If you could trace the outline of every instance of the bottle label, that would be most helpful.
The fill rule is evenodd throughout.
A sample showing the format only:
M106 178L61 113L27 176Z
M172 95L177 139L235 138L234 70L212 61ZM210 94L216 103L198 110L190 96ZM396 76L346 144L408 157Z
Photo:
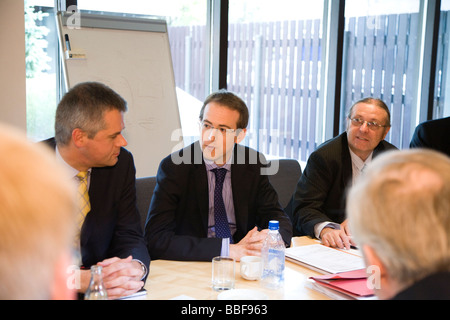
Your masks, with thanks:
M278 250L273 248L269 248L267 255L267 259L265 262L262 277L262 284L266 287L273 289L276 289L282 286L284 279L285 255L283 250Z

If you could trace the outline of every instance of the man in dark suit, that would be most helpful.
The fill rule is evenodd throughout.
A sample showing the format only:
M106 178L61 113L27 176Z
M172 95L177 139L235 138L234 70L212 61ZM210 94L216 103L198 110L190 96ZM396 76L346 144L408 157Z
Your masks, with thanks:
M220 91L209 96L204 103L200 113L200 140L162 160L157 175L157 181L150 207L145 230L149 252L153 259L160 258L164 259L210 261L214 256L227 255L237 260L246 255L259 255L263 241L267 234L268 221L277 219L280 224L280 232L286 245L290 244L292 233L291 222L280 206L276 192L271 185L265 172L264 157L252 149L239 145L245 136L248 119L248 108L238 96L226 91ZM217 174L221 169L224 173L223 189L216 193L216 187L222 185ZM222 207L223 216L219 216L218 209Z
M150 260L143 235L139 214L136 207L135 168L132 154L123 148L128 144L122 134L124 126L123 115L127 108L125 100L111 89L99 83L89 82L79 84L70 90L61 100L56 111L55 130L55 137L44 142L55 150L57 157L75 177L80 172L88 172L86 184L90 209L82 221L77 243L81 254L81 274L79 292L85 292L89 283L90 275L89 267L96 264L103 266L104 281L110 299L134 293L142 288L148 272Z
M410 143L410 148L426 148L435 150L443 153L450 157L450 116L445 118L432 120L424 122L420 124L416 127L415 131Z
M369 275L367 283L372 286L376 295L381 299L418 300L450 299L450 270L449 266L450 256L450 218L449 214L450 200L450 158L433 150L416 150L388 152L375 159L364 175L349 189L347 210L348 218L354 237L364 256Z
M366 165L375 157L384 151L397 148L384 140L390 128L390 114L388 108L380 99L366 98L355 103L350 109L348 115L346 132L326 142L310 155L307 164L298 184L294 198L293 209L295 235L305 235L321 239L323 244L333 247L349 248L352 243L345 215L345 191L361 173Z

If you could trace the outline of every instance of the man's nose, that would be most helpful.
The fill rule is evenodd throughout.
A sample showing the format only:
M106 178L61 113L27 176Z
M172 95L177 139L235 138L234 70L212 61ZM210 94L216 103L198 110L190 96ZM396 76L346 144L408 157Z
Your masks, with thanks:
M362 122L364 123L360 126L360 130L364 132L370 131L369 130L369 126L368 128L367 122Z
M218 129L214 128L210 129L209 129L207 133L206 132L208 140L213 141L214 141L218 132Z
M118 134L118 145L122 147L128 146L126 145L128 144L127 141L121 133L119 136Z

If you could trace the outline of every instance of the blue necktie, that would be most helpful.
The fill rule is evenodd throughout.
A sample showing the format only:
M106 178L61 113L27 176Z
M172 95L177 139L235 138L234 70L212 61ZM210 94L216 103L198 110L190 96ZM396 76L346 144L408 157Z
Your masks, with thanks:
M216 238L230 238L230 242L232 242L232 239L226 212L224 203L222 195L223 185L227 169L221 168L216 168L212 170L215 174L216 179L214 195L214 208L215 230Z

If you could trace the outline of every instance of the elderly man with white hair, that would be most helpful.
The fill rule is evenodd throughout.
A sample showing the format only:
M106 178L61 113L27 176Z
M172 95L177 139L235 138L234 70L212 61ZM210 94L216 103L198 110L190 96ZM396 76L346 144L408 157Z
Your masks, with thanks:
M450 158L435 151L417 150L388 152L375 159L350 190L347 200L347 214L354 239L363 252L366 263L374 273L371 278L376 277L374 292L381 299L450 299Z

